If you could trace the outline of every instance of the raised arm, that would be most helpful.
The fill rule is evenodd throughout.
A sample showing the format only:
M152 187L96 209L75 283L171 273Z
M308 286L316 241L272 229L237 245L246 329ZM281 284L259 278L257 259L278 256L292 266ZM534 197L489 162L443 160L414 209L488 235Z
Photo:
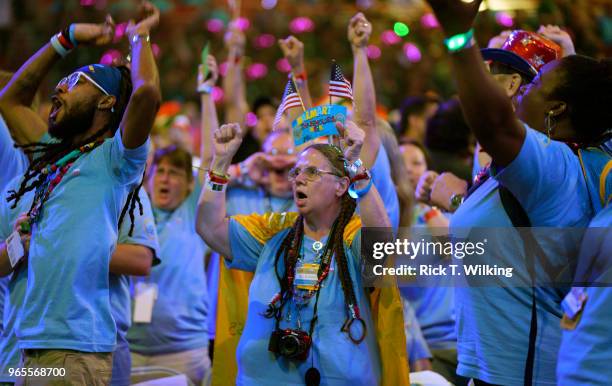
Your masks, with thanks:
M130 42L132 59L131 68L132 92L120 126L122 133L123 142L126 148L135 148L143 144L147 139L152 128L153 122L161 101L161 95L158 70L156 66L149 39L149 32L159 23L159 10L150 3L145 1L142 7L144 18L136 24L132 20L128 25L126 32Z
M229 236L229 219L226 215L226 200L225 189L213 189L211 184L207 182L202 190L198 203L198 207L196 221L196 231L210 247L228 259L232 259ZM211 163L211 173L220 176L226 175L231 164L231 160L238 149L242 141L242 132L240 126L236 123L232 123L223 125L214 132L214 150L213 159Z
M488 72L485 66L477 44L468 43L465 47L451 54L450 59L464 115L468 123L482 147L489 153L497 165L504 166L510 163L518 154L522 146L525 136L525 129L514 113L511 102L504 91ZM458 0L428 0L444 30L445 35L449 38L467 32L471 29L479 7L482 0L478 0L468 3Z
M200 94L201 108L201 144L200 149L201 167L198 173L200 182L204 181L205 174L204 170L209 168L213 157L212 150L214 142L213 133L218 129L219 125L216 107L211 92L218 79L218 67L215 58L210 54L207 59L207 63L209 71L209 76L205 79L203 72L203 65L200 65L199 69L197 90Z
M354 60L353 88L354 98L354 121L365 131L366 136L363 148L361 152L361 159L369 169L374 165L380 145L380 138L376 126L376 98L373 78L371 72L367 55L367 46L372 30L372 26L362 13L358 13L350 20L348 28L348 38L353 52Z
M246 86L243 71L243 58L245 47L245 38L244 34L233 21L230 25L230 29L225 36L225 42L228 49L227 70L226 74L223 80L223 84L225 108L225 122L236 122L244 126L249 108L246 96Z
M370 179L358 181L354 183L355 190L359 191L364 189L368 190L359 198L358 204L360 216L363 226L368 227L378 227L391 228L391 223L388 216L383 202L376 188ZM345 158L349 163L353 163L360 158L366 136L365 132L352 121L347 121L345 125L340 122L336 122L336 126L343 139L345 145L344 154ZM364 173L365 168L362 164L357 171L357 175Z
M42 80L48 73L52 66L62 58L51 43L47 43L23 64L0 93L0 112L4 118L7 125L19 143L25 143L38 142L47 130L47 123L30 107ZM79 44L102 45L110 43L114 35L114 21L108 16L104 24L73 24L73 37Z
M299 40L293 36L290 36L285 39L280 39L278 43L283 53L284 57L289 63L291 67L291 73L295 81L296 86L304 104L306 109L312 107L312 101L308 86L307 74L305 69L304 60L304 44Z

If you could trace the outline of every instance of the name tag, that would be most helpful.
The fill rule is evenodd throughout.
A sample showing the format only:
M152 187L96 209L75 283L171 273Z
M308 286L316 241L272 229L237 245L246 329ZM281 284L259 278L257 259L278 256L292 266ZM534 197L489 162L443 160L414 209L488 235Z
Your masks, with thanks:
M10 263L12 268L16 266L19 261L23 258L25 253L21 240L20 235L17 231L13 231L6 241L7 248L7 252L9 257Z
M320 264L306 263L297 268L296 272L295 285L298 289L309 290L316 290L317 288L319 265Z
M587 299L587 295L583 287L573 287L563 300L561 304L564 314L561 323L561 327L566 330L574 330L579 321Z
M152 314L155 301L158 295L158 289L156 283L137 282L135 288L134 306L133 319L134 323L151 323L152 319Z

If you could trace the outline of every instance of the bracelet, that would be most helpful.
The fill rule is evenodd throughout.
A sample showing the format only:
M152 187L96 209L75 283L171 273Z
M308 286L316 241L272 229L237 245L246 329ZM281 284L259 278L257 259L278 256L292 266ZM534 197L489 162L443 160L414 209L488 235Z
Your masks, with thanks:
M49 42L53 48L62 58L69 54L74 47L68 38L65 37L62 32L58 32L58 33L52 36Z
M367 180L365 179L371 180L372 178L370 171L367 169L363 169L365 170L361 173L357 174L351 178L350 177L350 182L353 183L362 180Z
M131 37L131 43L134 44L138 42L142 39L147 42L150 42L150 35L148 34L138 34Z
M78 45L78 41L76 39L74 35L75 29L75 24L71 24L69 28L68 29L68 37L73 45L76 47Z
M229 174L225 173L215 172L214 170L210 170L209 172L209 176L210 178L214 178L220 181L221 181L230 182L228 181L232 178L231 177Z
M200 84L197 89L198 93L205 94L211 94L212 90L213 92L213 87L207 84Z
M206 181L206 186L207 190L215 192L223 192L225 191L228 184L227 183L221 183L213 181L211 178L207 178Z
M356 190L355 187L355 183L351 183L349 187L348 192L349 196L354 199L358 199L366 195L370 190L373 184L373 180L371 178L368 183L367 186L362 189Z
M440 215L440 211L435 206L433 207L423 215L423 218L424 222L428 222L432 219Z
M294 77L296 81L303 82L307 80L307 75L306 71L302 71L301 73L297 74L293 74L293 78Z
M451 53L455 53L462 50L472 47L475 43L474 36L474 31L472 27L471 29L464 33L457 34L448 38L444 39L444 43L447 49Z
M355 175L357 175L358 170L363 164L363 163L359 158L351 164L347 162L349 161L345 161L345 168L347 171L351 179L355 177Z

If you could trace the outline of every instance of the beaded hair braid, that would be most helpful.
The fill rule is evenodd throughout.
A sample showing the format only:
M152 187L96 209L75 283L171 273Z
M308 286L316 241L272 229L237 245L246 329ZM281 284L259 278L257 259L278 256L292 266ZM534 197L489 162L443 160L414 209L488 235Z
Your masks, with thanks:
M68 140L50 143L38 142L14 146L21 149L25 154L30 156L31 161L17 190L10 190L7 198L7 202L13 201L12 208L15 208L17 204L24 194L37 188L43 184L48 176L42 171L74 150L81 148L85 145L97 141L108 132L114 133L120 123L128 103L130 95L132 91L132 83L129 69L124 66L119 66L121 77L120 95L117 101L117 105L109 123L91 136L78 143L73 144ZM130 229L131 236L133 229L134 210L137 202L142 214L142 205L138 196L138 192L142 184L131 191L125 204L119 223L120 225L127 207L129 208L132 225ZM89 151L94 150L91 147ZM102 142L98 141L98 145ZM31 207L29 213L33 208Z

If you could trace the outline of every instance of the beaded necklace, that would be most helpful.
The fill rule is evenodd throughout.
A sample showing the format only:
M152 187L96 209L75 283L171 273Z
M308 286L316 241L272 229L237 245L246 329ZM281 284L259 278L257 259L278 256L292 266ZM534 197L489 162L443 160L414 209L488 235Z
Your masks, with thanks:
M44 205L49 196L61 181L75 161L82 155L91 151L104 142L104 139L98 139L96 141L83 145L67 154L54 163L46 165L41 169L40 174L45 177L45 181L40 185L36 189L32 205L28 213L29 221L30 225L36 223L41 217Z

